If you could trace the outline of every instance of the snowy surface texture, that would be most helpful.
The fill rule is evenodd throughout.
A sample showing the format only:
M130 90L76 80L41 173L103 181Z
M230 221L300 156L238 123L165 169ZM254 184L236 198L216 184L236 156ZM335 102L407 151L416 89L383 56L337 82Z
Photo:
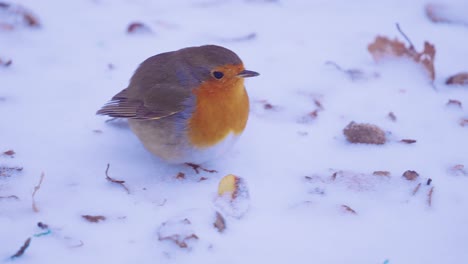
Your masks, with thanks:
M407 263L468 263L468 126L462 122L468 117L468 86L447 86L444 81L451 75L468 70L468 27L460 9L468 10L465 2L443 1L443 16L450 16L452 7L455 23L434 23L425 14L426 1L365 0L349 1L194 0L190 1L112 0L22 0L16 2L34 13L42 25L38 28L23 26L16 20L16 28L0 28L0 60L13 60L11 65L0 66L0 152L14 150L0 156L0 167L23 167L22 171L1 171L0 188L0 262L33 263L360 263L386 264ZM165 164L147 152L123 121L105 123L106 117L95 116L95 111L126 85L137 65L148 57L162 52L204 44L217 44L232 49L243 59L246 68L260 72L261 76L246 81L251 103L249 123L238 143L226 156L204 165L218 173L196 172L188 167ZM396 21L420 52L425 40L434 44L436 77L432 85L425 70L410 59L392 58L376 63L366 48L379 34L408 43L395 28ZM217 189L220 178L231 173L243 178L248 189L249 209L236 217L219 208ZM376 125L386 133L386 143L382 145L354 144L347 141L342 131L351 121ZM363 74L354 79L326 61L333 61L344 69L359 69ZM226 228L221 234L214 226L217 210L225 217ZM126 29L132 22L140 22L150 29L129 34ZM30 236L32 242L21 256L10 259ZM45 179L35 194L36 212L32 207L32 194L43 171ZM106 180L107 163L109 177L124 181L129 193L120 185ZM420 176L411 181L402 176L406 170L416 171ZM400 143L400 139L415 139L413 144ZM48 225L42 229L37 226L38 221ZM0 15L0 22L12 21ZM84 219L83 215L102 217ZM396 120L389 117L392 111Z

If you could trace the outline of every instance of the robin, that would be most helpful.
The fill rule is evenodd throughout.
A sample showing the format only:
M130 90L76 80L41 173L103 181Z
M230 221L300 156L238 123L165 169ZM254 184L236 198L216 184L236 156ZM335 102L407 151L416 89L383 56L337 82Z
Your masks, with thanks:
M133 75L127 88L118 93L105 105L96 114L120 118L127 118L131 129L150 152L170 163L183 163L200 164L213 159L226 152L238 138L246 126L249 112L249 100L244 84L244 78L258 76L257 72L246 70L240 58L232 51L223 47L211 45L196 47L191 47L156 55L145 60L137 69Z

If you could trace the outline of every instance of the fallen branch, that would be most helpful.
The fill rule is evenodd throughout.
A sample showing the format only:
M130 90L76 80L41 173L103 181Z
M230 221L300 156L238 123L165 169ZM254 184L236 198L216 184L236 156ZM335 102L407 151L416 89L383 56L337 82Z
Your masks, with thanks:
M117 180L112 178L108 175L109 167L110 169L110 165L108 162L107 167L105 172L106 178L106 180L111 181L109 182L115 183L121 186L126 190L128 194L130 194L130 190L124 185L125 181L121 180Z
M39 213L39 210L36 205L35 198L36 193L40 188L44 178L44 174L42 171L40 178L40 180L37 186L34 187L34 190L32 194L32 207L33 211L37 213L38 211Z

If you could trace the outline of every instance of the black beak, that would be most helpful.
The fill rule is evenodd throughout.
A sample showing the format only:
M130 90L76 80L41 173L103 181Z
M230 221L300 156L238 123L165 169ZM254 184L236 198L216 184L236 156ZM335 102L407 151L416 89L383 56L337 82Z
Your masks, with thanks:
M259 76L260 74L254 71L246 70L244 70L237 74L237 77L239 77L243 78Z

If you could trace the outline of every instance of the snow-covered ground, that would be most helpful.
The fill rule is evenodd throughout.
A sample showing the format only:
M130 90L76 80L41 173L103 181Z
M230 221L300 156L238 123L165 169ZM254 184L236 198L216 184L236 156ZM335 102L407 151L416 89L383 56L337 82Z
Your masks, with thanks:
M22 0L13 2L29 8L40 20L41 27L36 29L20 26L12 30L0 29L0 60L12 59L10 67L0 67L0 151L14 150L15 155L0 155L0 167L23 167L19 172L3 172L0 181L0 261L26 263L374 263L468 263L468 127L459 124L468 117L468 87L445 85L445 78L468 69L468 23L448 24L431 22L424 13L426 1L381 0L331 1L193 0L175 1L127 0L80 0L70 1ZM246 81L252 107L247 128L236 146L225 156L204 166L219 172L197 174L189 167L167 165L148 153L123 122L105 122L106 118L95 116L95 111L125 86L139 62L152 55L185 47L204 44L218 44L234 50L243 60L248 69L258 71L262 75ZM405 40L394 26L397 21L420 52L426 40L436 46L436 78L432 86L424 69L409 59L390 59L376 64L366 47L379 35ZM249 190L249 208L239 219L218 206L217 190L220 179L229 173L244 178ZM375 124L387 132L387 143L383 145L350 144L345 137L342 129L352 121ZM355 81L326 61L332 61L346 69L360 69L365 77ZM143 22L152 32L127 34L127 26L133 22ZM219 210L226 220L226 229L221 233L212 225ZM459 13L468 6L460 0L440 2ZM183 238L192 234L198 236L186 239L187 249L164 236L179 235ZM106 180L105 171L109 163L109 177L125 181L129 194L119 185ZM11 259L28 237L32 237L30 245L21 256ZM43 171L44 180L35 195L36 213L32 207L32 193ZM420 176L412 182L401 176L407 170L415 170ZM105 220L93 224L82 215L104 216ZM415 139L415 144L401 144L400 139ZM373 171L388 171L390 176L373 175ZM49 226L43 230L36 225L39 221ZM460 101L462 108L455 103L447 106L449 100ZM393 121L387 116L391 111L397 118ZM186 178L176 177L181 171Z

